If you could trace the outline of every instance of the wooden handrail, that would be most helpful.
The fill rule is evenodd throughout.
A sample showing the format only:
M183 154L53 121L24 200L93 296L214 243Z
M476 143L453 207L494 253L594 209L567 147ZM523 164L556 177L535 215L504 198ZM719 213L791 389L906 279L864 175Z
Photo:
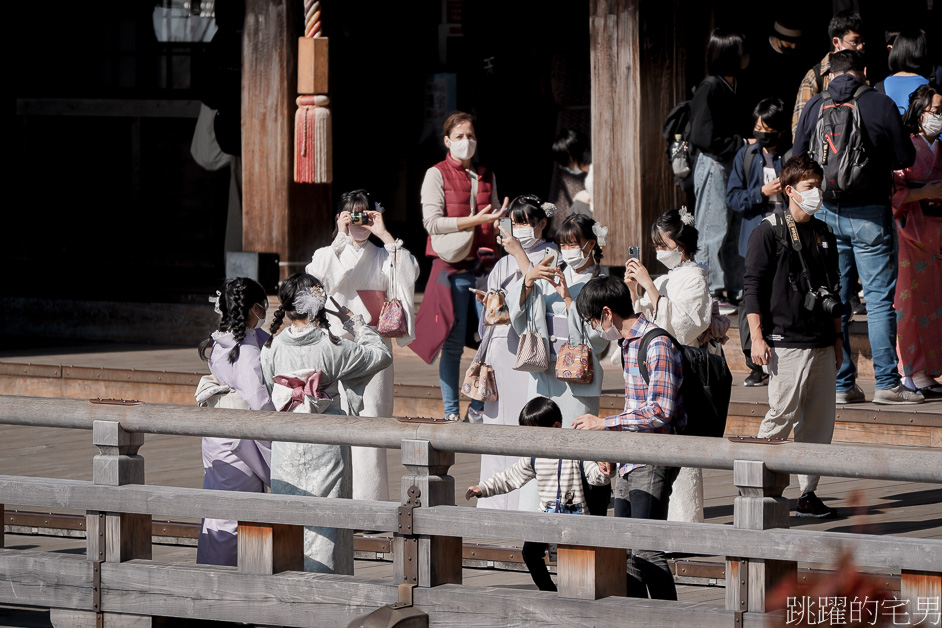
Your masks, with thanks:
M398 448L403 439L426 440L439 451L562 458L724 469L732 469L736 460L762 461L772 472L919 482L942 483L942 451L894 447L792 443L773 445L732 442L726 439L707 439L669 435L622 432L596 432L457 423L444 425L410 424L391 418L366 418L331 415L306 415L271 412L209 409L194 406L141 404L136 406L95 405L87 401L13 396L0 396L0 424L89 429L95 420L117 421L128 432L242 438L279 441Z
M942 553L942 540L787 529L765 530L741 529L725 525L621 518L575 517L563 514L459 508L454 506L434 506L415 509L414 526L416 534L494 539L523 538L538 542L573 544L718 555L738 554L755 558L827 563L837 560L842 549L853 548L856 562L860 566L931 571L938 568L938 558ZM288 525L312 525L352 529L397 530L397 503L144 485L103 486L83 481L0 475L0 496L12 503L28 503L37 506L145 514L153 516L227 518Z

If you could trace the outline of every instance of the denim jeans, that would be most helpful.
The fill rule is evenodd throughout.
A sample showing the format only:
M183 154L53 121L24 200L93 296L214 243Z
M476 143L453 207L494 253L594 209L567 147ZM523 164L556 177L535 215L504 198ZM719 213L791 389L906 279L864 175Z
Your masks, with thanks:
M851 313L850 298L854 285L850 282L855 264L862 285L867 306L868 332L876 381L876 389L894 388L900 380L896 347L897 323L894 300L897 277L897 240L890 207L886 205L844 205L826 202L819 215L833 231L837 242L841 280L841 300L845 306L842 321L844 363L837 374L837 392L850 391L855 385L856 368L850 356L849 324Z
M451 275L450 279L451 283L453 307L455 322L440 352L439 372L445 416L459 413L460 363L464 348L467 329L469 304L472 295L469 289L475 286L475 277L470 271ZM477 410L483 410L484 402L472 401L471 406Z
M623 477L616 477L614 489L615 496L614 513L616 517L663 520L667 520L669 500L673 483L680 471L679 467L669 467L646 465L634 469ZM672 573L668 565L665 553L661 551L642 550L629 552L628 569L628 596L646 598L649 594L652 599L678 600Z
M720 161L702 152L698 157L694 172L695 212L696 227L699 233L699 250L695 260L708 266L707 280L712 293L726 289L728 297L732 297L743 289L744 259L739 255L738 244L741 216L726 206L726 192L728 179L732 168L732 161Z

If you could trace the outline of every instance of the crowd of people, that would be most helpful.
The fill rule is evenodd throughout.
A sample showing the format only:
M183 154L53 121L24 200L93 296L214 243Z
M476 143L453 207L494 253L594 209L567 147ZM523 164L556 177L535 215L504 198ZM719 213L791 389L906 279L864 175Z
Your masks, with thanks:
M386 228L383 208L363 189L341 195L333 243L316 251L306 269L280 283L280 304L267 333L263 329L268 302L264 290L250 278L229 278L217 295L218 327L199 349L211 370L196 392L199 403L217 407L391 417L393 410L393 340L438 367L445 420L460 421L459 395L472 399L464 420L488 424L680 434L701 418L683 399L685 346L723 356L733 305L738 305L742 345L750 370L746 385L769 385L769 407L758 436L830 443L836 404L863 401L849 344L850 303L858 278L863 288L876 382L875 403L908 405L942 393L936 378L942 375L942 263L942 159L939 149L942 94L926 76L925 33L901 31L889 39L892 75L877 90L866 85L860 17L842 12L830 24L832 50L801 79L794 109L782 98L781 85L748 104L738 82L749 64L745 39L718 28L708 42L709 71L690 104L689 142L697 149L694 167L695 207L665 210L649 228L660 269L647 269L633 248L628 260L613 260L617 274L602 265L609 231L593 217L591 157L585 137L568 129L553 146L560 168L586 189L565 188L565 209L531 194L500 200L494 173L473 161L477 142L473 116L457 111L444 122L445 158L427 170L420 193L431 271L418 312L414 308L418 261ZM466 490L479 507L605 516L613 499L615 517L702 521L703 485L699 470L651 465L483 455L480 483ZM204 487L327 497L388 500L385 451L368 448L206 438L203 443ZM349 574L353 568L352 532L327 528L305 528L305 570ZM676 600L673 579L663 552L636 551L629 558L629 595ZM198 562L233 565L236 559L236 522L206 519L199 540ZM602 360L609 351L623 367L625 401L622 413L601 417ZM796 516L825 517L834 514L815 494L818 478L801 476ZM556 590L543 561L546 545L526 543L522 554L539 589ZM794 46L796 30L777 21L769 45L780 52ZM481 341L470 370L460 372L463 348L475 332Z

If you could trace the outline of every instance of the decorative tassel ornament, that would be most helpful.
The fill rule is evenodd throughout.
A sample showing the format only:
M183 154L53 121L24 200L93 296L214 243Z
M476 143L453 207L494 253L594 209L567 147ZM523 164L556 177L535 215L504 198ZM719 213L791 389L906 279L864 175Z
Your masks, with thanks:
M301 183L332 183L332 143L329 98L323 95L314 96L302 96L297 99L298 108L295 121L295 142L296 146L295 165L295 181Z
M295 120L295 181L301 183L314 183L323 184L332 182L332 143L328 91L328 41L323 35L321 4L319 0L306 0L304 7L305 13L304 37L299 38L298 61L298 108Z

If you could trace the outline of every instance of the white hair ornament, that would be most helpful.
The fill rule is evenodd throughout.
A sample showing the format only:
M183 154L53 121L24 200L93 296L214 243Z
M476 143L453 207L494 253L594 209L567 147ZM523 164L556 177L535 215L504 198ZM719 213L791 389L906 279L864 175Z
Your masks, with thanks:
M552 217L556 212L558 208L555 204L549 202L545 202L541 204L541 208L544 212L547 218Z
M307 314L309 320L314 319L324 307L326 303L326 294L321 286L314 286L308 290L304 290L297 295L293 303L294 311L300 314Z
M215 297L211 296L208 299L209 302L214 304L214 313L221 315L222 313L219 305L219 301L221 297L221 292L217 289Z
M593 234L596 236L596 240L599 246L603 246L603 247L607 245L607 237L609 230L608 226L604 226L597 222L592 227Z
M695 219L693 214L689 211L685 205L678 210L681 222L688 226L693 226L695 223Z

